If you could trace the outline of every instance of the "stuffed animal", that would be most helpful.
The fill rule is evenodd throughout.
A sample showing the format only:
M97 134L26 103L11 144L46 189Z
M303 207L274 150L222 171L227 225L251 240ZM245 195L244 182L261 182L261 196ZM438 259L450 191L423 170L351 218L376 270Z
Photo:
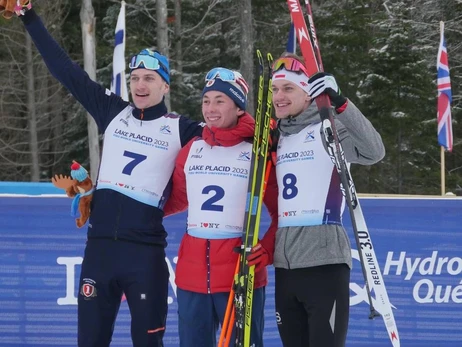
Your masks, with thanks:
M9 19L13 16L14 13L18 14L23 14L25 10L31 9L32 6L30 1L28 0L0 0L0 12L4 18Z
M92 195L94 190L93 183L86 169L81 166L77 161L73 161L71 168L71 177L60 175L55 175L51 180L53 184L57 187L65 190L68 197L73 197L71 208L71 216L77 217L77 209L80 215L76 220L77 227L80 228L86 223L90 215L90 204L92 199Z

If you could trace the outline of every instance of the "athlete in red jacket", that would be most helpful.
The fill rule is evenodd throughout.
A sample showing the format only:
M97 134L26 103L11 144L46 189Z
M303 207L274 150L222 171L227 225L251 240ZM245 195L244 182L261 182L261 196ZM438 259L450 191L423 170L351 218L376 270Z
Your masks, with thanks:
M223 319L238 257L234 249L240 246L243 227L249 176L254 120L245 110L248 85L238 72L222 68L214 68L207 74L205 87L202 94L202 112L206 123L202 136L191 140L180 152L177 158L173 178L173 191L164 209L166 215L183 211L188 207L188 218L187 231L183 238L180 246L176 271L180 342L180 347L216 347L216 332ZM264 201L272 219L271 225L260 243L254 247L249 259L249 264L255 265L255 286L252 312L251 345L258 347L263 345L265 288L267 282L267 273L266 266L272 263L274 248L275 231L277 226L277 186L274 169L271 171L267 186Z

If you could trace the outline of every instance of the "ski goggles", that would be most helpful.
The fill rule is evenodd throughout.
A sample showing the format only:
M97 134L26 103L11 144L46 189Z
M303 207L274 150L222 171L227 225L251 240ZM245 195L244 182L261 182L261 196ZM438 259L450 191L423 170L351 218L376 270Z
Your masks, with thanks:
M161 69L167 72L168 72L168 70L164 64L158 59L155 57L151 55L143 54L139 54L134 56L133 56L130 61L129 66L130 69L136 69L140 67L142 67L149 70L157 70Z
M220 67L216 67L218 68L214 68L207 73L205 80L207 82L218 78L219 79L225 82L234 82L238 84L242 88L244 93L248 95L249 87L243 76L239 72Z
M280 58L275 61L272 67L273 72L279 71L279 70L283 69L300 74L302 73L306 75L306 76L310 76L307 70L303 64L299 61L293 58L289 57L282 57L284 58Z

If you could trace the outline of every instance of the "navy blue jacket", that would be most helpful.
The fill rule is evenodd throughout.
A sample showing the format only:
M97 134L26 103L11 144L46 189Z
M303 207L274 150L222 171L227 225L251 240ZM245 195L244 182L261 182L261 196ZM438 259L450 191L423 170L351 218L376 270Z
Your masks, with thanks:
M66 53L51 36L34 10L27 11L25 15L20 17L51 73L59 82L65 86L76 99L88 112L94 119L100 132L103 133L111 121L130 104L117 95L107 93L106 88L91 80L85 71L77 64L72 61ZM167 234L162 224L164 214L162 210L137 201L116 191L108 189L102 189L94 191L88 233L88 238L108 238L166 246L166 238ZM201 135L203 129L198 123L180 115L179 126L181 145L187 144L193 137ZM152 120L164 116L168 111L163 101L157 105L143 110L143 121ZM134 106L132 114L135 118L140 119L141 110Z

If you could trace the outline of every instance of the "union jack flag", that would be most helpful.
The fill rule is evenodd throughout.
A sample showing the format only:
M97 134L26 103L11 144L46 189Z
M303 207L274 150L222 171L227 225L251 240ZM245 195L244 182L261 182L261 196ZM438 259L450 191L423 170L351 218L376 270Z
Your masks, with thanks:
M438 105L437 120L438 130L437 132L439 145L444 147L447 151L451 152L453 145L452 122L450 105L452 100L452 96L450 80L446 42L444 36L444 23L440 21L441 36L437 62L437 69Z

